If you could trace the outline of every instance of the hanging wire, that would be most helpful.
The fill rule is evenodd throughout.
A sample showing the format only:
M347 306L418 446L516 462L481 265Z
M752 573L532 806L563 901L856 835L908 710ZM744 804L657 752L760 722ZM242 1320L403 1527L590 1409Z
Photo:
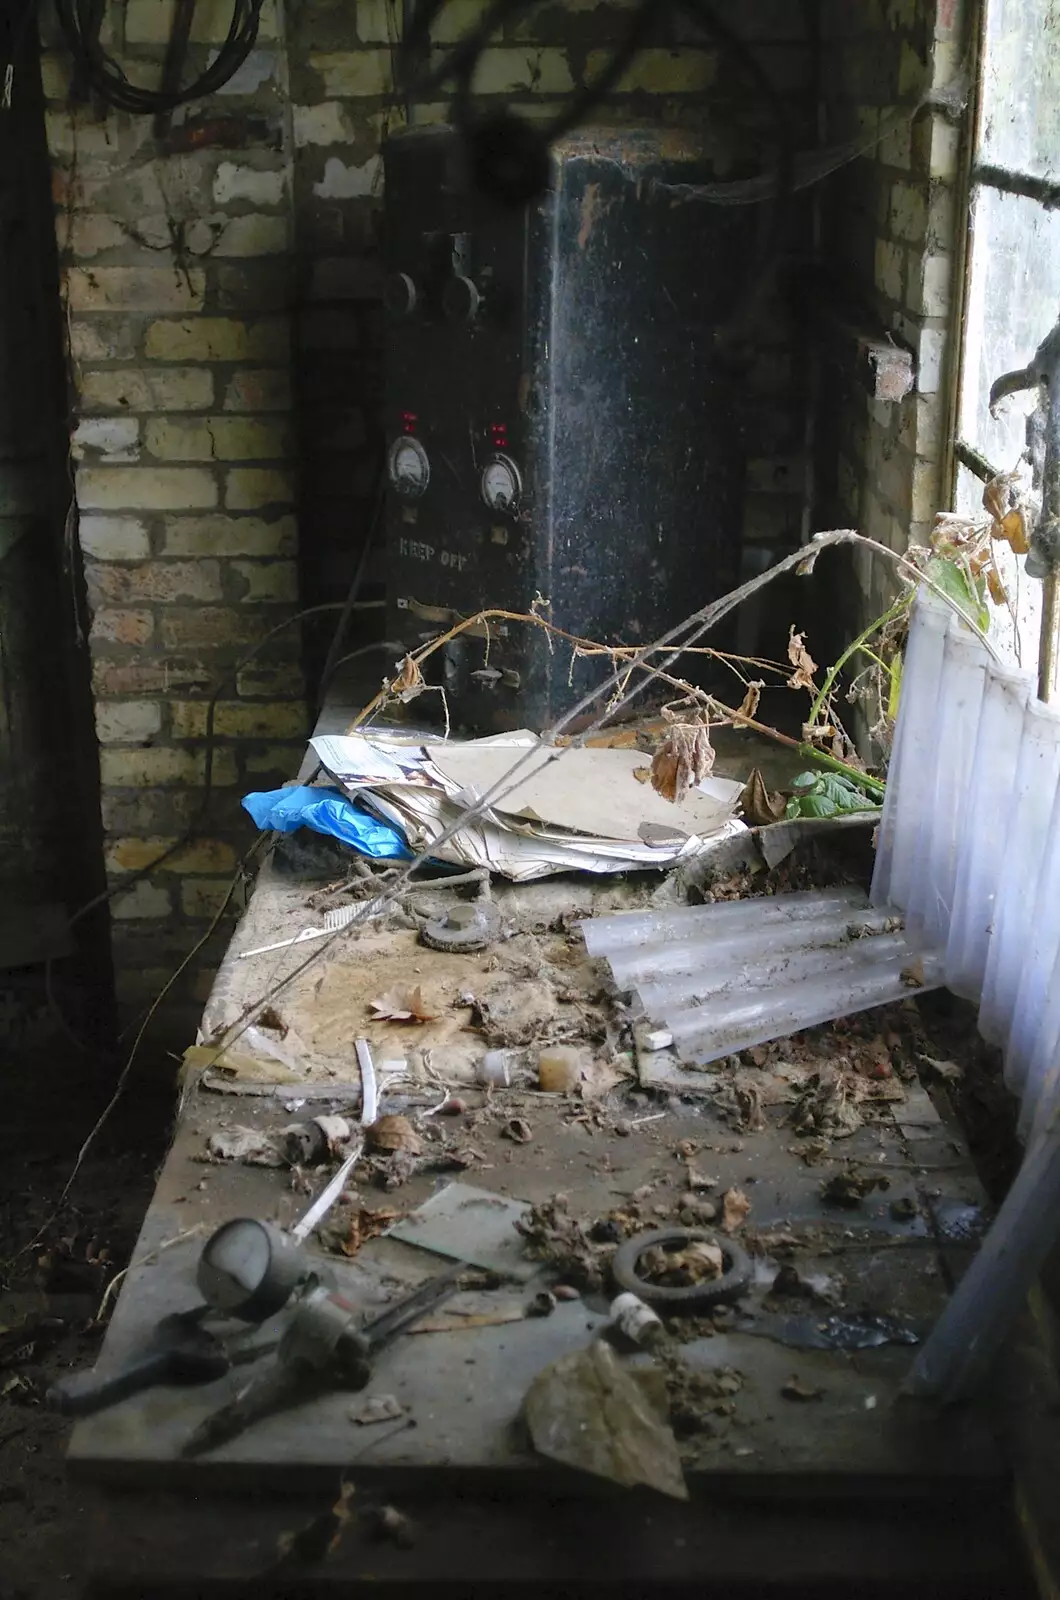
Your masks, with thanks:
M151 115L168 112L188 102L218 92L246 60L257 39L264 0L233 0L229 30L213 61L193 83L170 90L153 90L131 83L120 65L103 47L100 34L107 0L55 0L55 10L81 81L111 107L134 114Z
M540 195L548 185L550 146L580 125L614 92L630 65L655 31L675 12L682 12L750 78L765 100L775 131L781 195L785 188L784 175L792 160L791 120L788 109L753 52L739 34L722 21L708 0L641 0L630 12L628 25L600 71L569 94L553 117L532 123L510 110L480 114L475 105L474 84L478 63L491 38L510 21L533 9L539 0L495 0L439 63L430 50L431 31L448 0L420 0L402 45L401 62L404 88L411 97L426 98L449 87L454 95L454 121L464 137L471 175L477 187L499 202L520 206Z

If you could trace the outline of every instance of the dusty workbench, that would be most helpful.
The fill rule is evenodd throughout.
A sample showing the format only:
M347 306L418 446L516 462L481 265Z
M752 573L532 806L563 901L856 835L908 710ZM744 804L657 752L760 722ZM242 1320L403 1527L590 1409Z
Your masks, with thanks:
M541 1094L528 1086L484 1092L471 1079L486 1042L473 995L549 984L555 1027L601 1012L600 978L569 928L569 913L616 909L651 891L624 879L537 885L499 897L511 935L500 949L459 956L422 949L414 925L373 924L337 945L274 1002L298 1048L271 1086L267 1063L244 1073L207 1061L218 1031L305 960L305 948L240 962L239 952L296 933L307 921L307 881L271 865L262 875L205 1012L202 1052L190 1057L174 1138L106 1336L100 1367L118 1365L141 1349L161 1316L196 1304L195 1264L209 1230L235 1215L293 1223L310 1198L287 1170L207 1159L209 1136L238 1127L270 1133L317 1110L359 1114L354 1036L369 1036L378 1061L401 1055L411 1068L386 1100L426 1134L430 1104L455 1089L467 1108L441 1130L443 1141L475 1151L460 1181L501 1199L538 1207L562 1193L570 1214L603 1225L616 1214L649 1229L674 1218L693 1160L717 1196L739 1188L752 1204L740 1232L756 1260L755 1286L733 1314L672 1327L688 1371L736 1375L681 1441L689 1506L566 1471L535 1455L520 1416L527 1387L544 1366L593 1340L607 1320L607 1296L588 1292L540 1318L519 1315L554 1273L527 1258L517 1280L453 1299L448 1330L407 1333L379 1356L365 1394L326 1393L268 1419L208 1455L185 1461L179 1450L198 1422L247 1378L242 1370L201 1388L148 1390L76 1426L69 1469L98 1496L91 1568L98 1593L347 1593L359 1582L484 1594L520 1583L631 1594L653 1586L708 1593L846 1593L1025 1594L1010 1512L1011 1470L992 1398L938 1415L898 1396L914 1351L906 1342L845 1350L827 1332L863 1312L914 1338L928 1329L986 1225L983 1196L960 1135L918 1083L810 1163L792 1134L782 1076L763 1066L763 1092L749 1120L709 1096L661 1097L640 1087L635 1065L589 1102ZM385 1235L327 1257L349 1299L371 1310L445 1266L441 1256ZM387 1193L363 1175L335 1216L336 1239L365 1212L409 1214L451 1180L425 1172ZM423 1026L369 1021L369 999L399 982L421 985L436 1017ZM353 1485L328 1532L342 1532L329 1556L280 1556L288 1538L338 1502L342 1484ZM882 1180L851 1212L821 1200L827 1175L855 1167ZM413 1519L415 1543L378 1541L367 1511L387 1503ZM404 1413L393 1423L362 1426L353 1415L370 1395L393 1395ZM810 1298L782 1301L770 1288L782 1263L793 1262ZM518 1320L453 1327L459 1312L509 1314ZM513 1116L530 1124L529 1143L505 1135ZM320 1189L327 1170L306 1175Z

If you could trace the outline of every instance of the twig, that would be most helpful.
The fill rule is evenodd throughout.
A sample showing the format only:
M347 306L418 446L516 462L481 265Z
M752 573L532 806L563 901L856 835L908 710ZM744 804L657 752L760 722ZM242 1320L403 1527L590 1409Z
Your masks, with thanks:
M46 1231L57 1219L90 1149L122 1096L138 1054L139 1046L155 1013L168 993L220 924L241 878L245 864L259 844L256 840L236 869L223 900L205 932L183 959L159 992L144 1016L111 1096L83 1143L53 1210L29 1242L3 1265L10 1266L38 1244Z
M138 1260L131 1262L111 1279L105 1290L94 1319L97 1323L101 1321L111 1300L119 1286L131 1271L154 1263L166 1251L176 1245L206 1232L209 1224L201 1222L163 1242Z

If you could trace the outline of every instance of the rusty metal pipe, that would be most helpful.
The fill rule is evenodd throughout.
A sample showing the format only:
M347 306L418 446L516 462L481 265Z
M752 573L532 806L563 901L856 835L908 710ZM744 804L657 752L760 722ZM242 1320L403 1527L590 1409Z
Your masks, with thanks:
M1058 636L1060 632L1060 574L1053 568L1043 580L1042 595L1042 610L1040 627L1037 694L1041 702L1050 702L1055 691Z

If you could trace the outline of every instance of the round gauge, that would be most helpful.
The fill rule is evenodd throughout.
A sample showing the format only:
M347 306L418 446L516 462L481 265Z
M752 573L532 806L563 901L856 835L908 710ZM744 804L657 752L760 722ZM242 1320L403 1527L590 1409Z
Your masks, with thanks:
M515 462L507 455L497 454L486 463L481 477L481 491L483 500L489 509L496 512L511 512L517 504L522 488L521 476Z
M391 446L388 455L388 473L391 483L398 494L407 499L417 499L425 493L430 479L430 466L428 457L421 443L409 434L395 440Z
M418 301L418 291L414 280L407 273L395 272L388 277L384 286L384 303L388 311L393 315L399 317L409 316L416 308Z

